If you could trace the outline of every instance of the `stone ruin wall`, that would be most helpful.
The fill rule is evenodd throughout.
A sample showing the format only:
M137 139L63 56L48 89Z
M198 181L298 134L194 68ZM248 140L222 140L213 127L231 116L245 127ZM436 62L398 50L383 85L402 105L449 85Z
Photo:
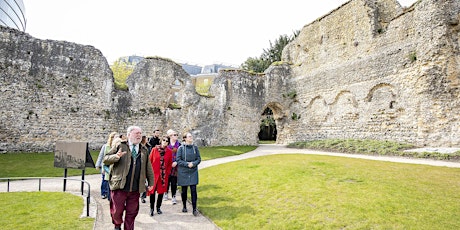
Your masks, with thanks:
M98 149L105 142L107 134L112 131L124 132L130 124L140 125L149 136L156 127L164 130L172 128L180 132L193 131L198 145L256 145L262 113L267 106L273 110L278 132L277 143L329 138L364 138L401 141L430 146L459 146L458 99L458 19L459 1L420 0L410 8L402 9L396 1L384 0L378 1L352 0L304 27L299 36L283 50L283 63L271 66L264 74L251 74L241 70L221 70L210 88L211 97L199 96L195 91L190 78L178 64L163 58L148 58L138 64L127 82L130 91L115 90L111 71L100 51L92 47L67 42L35 39L28 34L0 27L0 64L2 101L0 131L0 151L52 151L56 140L88 141L92 149ZM180 109L169 108L172 101L180 105ZM296 97L286 96L295 91Z
M63 41L40 40L12 29L0 27L0 53L1 103L0 114L1 118L0 129L0 151L49 151L54 148L55 140L92 140L96 136L104 135L114 126L105 122L103 111L110 110L111 104L111 92L113 88L113 82L112 75L106 60L98 50L90 46L85 46Z
M300 120L289 122L290 128L283 131L286 136L284 143L300 140L331 138L346 138L392 140L412 143L423 146L459 146L459 127L458 114L459 110L458 67L458 21L459 1L419 1L410 8L403 10L393 1L381 1L373 6L373 1L350 1L337 10L304 27L299 37L285 49L283 55L284 60L292 64L292 83L298 94L297 102L291 107L292 112L302 115ZM387 10L383 12L380 7L384 5L395 11Z
M296 141L333 138L346 138L391 140L411 143L421 146L458 146L460 141L458 116L459 108L458 69L459 1L438 1L432 0L420 1L406 9L401 7L397 1L388 0L376 1L355 0L346 3L330 13L305 26L298 37L286 47L283 53L283 60L285 64L272 66L264 75L253 79L236 72L221 73L214 83L231 90L224 91L226 95L232 95L226 101L236 106L235 100L242 99L240 116L233 111L227 111L225 122L233 127L246 127L251 135L236 137L242 139L255 138L259 130L260 115L267 106L274 111L278 131L277 142L285 144ZM245 95L249 95L250 101L256 101L261 104L248 104ZM287 97L292 91L298 95L294 98ZM229 127L230 133L226 134L234 137L234 130ZM256 112L248 116L248 111Z

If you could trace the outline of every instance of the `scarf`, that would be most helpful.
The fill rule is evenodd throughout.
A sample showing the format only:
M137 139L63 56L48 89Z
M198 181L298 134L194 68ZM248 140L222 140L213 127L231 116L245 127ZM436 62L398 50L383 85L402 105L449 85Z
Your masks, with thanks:
M176 141L174 145L169 144L168 147L168 148L172 150L172 162L175 162L176 160L176 154L177 150L180 145L179 141ZM171 171L170 175L173 176L177 176L177 166L171 169Z
M164 157L165 153L165 149L161 147L158 148L160 155L160 175L162 186L165 186L165 177L166 175L165 170Z

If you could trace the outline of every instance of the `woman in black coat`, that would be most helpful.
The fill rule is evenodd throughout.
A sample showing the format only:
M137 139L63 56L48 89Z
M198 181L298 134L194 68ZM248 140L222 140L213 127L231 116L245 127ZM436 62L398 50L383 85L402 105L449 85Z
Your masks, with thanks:
M193 137L191 133L186 133L183 137L185 141L184 145L180 146L177 152L176 158L178 174L177 178L177 182L178 186L181 186L181 195L183 206L182 212L187 212L186 204L187 198L187 193L188 187L190 187L193 210L193 215L196 216L198 215L197 206L197 193L196 186L199 182L198 171L198 166L201 161L200 153L198 147L193 144Z

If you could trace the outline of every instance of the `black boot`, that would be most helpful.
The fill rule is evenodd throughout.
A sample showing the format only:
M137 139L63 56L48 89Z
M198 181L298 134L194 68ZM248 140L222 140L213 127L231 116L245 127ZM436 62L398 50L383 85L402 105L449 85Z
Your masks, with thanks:
M152 207L150 210L150 216L154 216L154 209Z
M182 210L183 213L186 213L188 211L186 207L184 206Z
M160 208L158 206L157 208L157 212L158 214L162 214L162 212Z

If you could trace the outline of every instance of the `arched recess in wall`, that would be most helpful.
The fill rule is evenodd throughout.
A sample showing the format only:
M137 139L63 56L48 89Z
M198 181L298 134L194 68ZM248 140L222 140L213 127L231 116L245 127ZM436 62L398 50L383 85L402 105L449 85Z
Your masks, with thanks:
M374 104L379 105L381 105L376 107L382 107L382 109L388 109L386 108L392 109L394 108L396 101L396 95L394 86L390 84L386 83L379 83L370 89L365 99L365 101L374 103Z
M259 140L270 141L276 141L278 132L277 125L278 120L283 118L281 105L278 103L269 103L264 108L261 114L260 130L258 136Z
M358 107L358 104L356 100L355 95L348 90L343 90L339 92L334 99L334 101L330 104L332 105L336 105L345 104L355 108Z
M310 122L314 124L318 123L318 124L327 120L329 113L330 113L328 104L327 104L325 99L321 96L319 95L311 99L311 100L307 106L307 115L309 115L305 118Z
M179 103L181 95L180 96L180 91L182 87L183 83L179 80L177 79L172 83L171 88L171 94L172 94L169 101L169 105L168 107L172 109L178 109L181 107Z
M337 122L340 121L348 121L352 122L359 118L358 103L355 94L348 90L341 90L336 96L334 100L330 105L330 117L327 119L331 119Z

